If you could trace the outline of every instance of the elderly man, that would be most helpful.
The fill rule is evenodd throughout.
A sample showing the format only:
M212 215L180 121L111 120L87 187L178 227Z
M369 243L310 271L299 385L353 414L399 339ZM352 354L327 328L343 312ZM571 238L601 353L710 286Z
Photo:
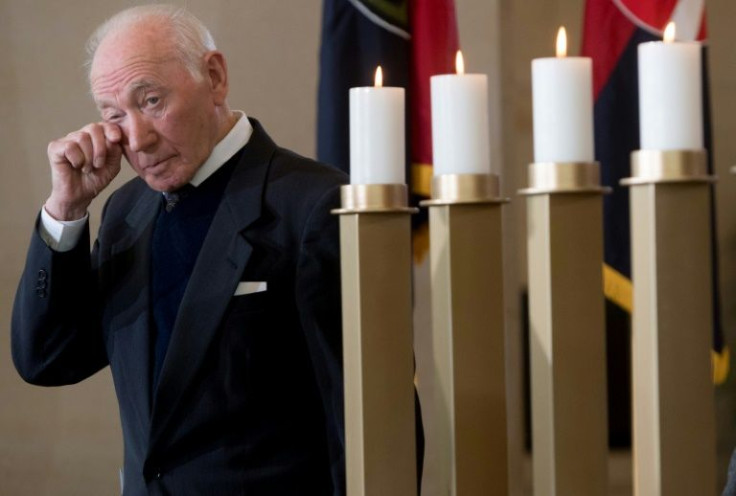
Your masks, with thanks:
M48 144L53 188L40 214L16 297L12 325L12 350L16 368L26 381L47 387L79 382L110 364L119 402L124 439L124 495L344 495L344 469L338 240L337 222L329 210L338 204L339 187L346 179L342 173L277 147L257 122L229 109L227 64L204 26L188 12L161 5L129 8L101 25L90 41L90 86L103 119ZM110 195L91 256L86 208L119 172L123 156L139 176Z

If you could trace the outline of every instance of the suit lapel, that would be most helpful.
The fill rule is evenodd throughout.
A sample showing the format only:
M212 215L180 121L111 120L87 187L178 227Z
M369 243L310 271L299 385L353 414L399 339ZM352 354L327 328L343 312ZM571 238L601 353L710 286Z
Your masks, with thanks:
M120 262L130 281L125 290L127 296L123 295L117 300L134 301L132 305L116 309L117 318L121 322L133 322L125 330L125 336L120 336L120 342L124 342L126 347L134 352L140 359L126 359L120 361L128 393L142 396L138 400L132 402L137 408L137 416L142 428L147 429L151 412L150 367L150 274L151 238L155 219L161 206L159 193L144 187L138 200L125 218L125 230L112 247L113 258L122 257ZM132 253L132 258L128 258L124 253Z
M151 444L158 442L171 416L176 410L181 398L200 367L251 254L252 247L243 235L243 230L260 217L263 191L271 157L276 147L256 120L252 120L254 131L229 182L198 257L180 306L154 398L151 429Z

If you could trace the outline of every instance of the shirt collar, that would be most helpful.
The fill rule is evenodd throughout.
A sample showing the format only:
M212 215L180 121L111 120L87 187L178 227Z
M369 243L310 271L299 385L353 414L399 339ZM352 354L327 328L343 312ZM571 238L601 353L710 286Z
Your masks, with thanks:
M246 145L252 134L253 128L244 112L240 111L234 111L233 113L238 116L237 122L229 132L213 149L209 157L197 171L189 183L195 187L200 185Z

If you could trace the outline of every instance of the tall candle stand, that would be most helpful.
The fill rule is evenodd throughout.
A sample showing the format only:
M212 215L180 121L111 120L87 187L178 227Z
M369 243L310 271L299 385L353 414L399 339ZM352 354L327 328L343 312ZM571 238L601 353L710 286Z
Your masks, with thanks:
M710 350L712 345L712 290L710 190L714 178L707 174L706 152L702 150L640 150L632 153L632 177L621 182L630 188L633 290L634 300L632 337L634 486L636 495L669 495L716 494L715 477L715 433L714 394L711 376Z
M602 278L603 249L602 216L602 195L607 190L600 186L599 164L582 162L531 163L529 170L530 187L519 192L527 196L531 371L533 458L533 479L535 495L607 495L607 409L606 390L604 302Z
M429 208L432 298L434 373L439 392L433 411L439 429L434 434L441 460L438 484L456 496L508 494L508 471L503 300L502 204L508 201L499 197L499 178L491 174L446 174L436 176L432 183L432 199L420 204Z
M407 206L407 189L405 184L352 184L341 187L341 208L332 212L340 216L341 272L342 292L347 490L349 496L416 496L417 490L414 387L413 383L414 367L412 343L412 312L410 215L418 210Z

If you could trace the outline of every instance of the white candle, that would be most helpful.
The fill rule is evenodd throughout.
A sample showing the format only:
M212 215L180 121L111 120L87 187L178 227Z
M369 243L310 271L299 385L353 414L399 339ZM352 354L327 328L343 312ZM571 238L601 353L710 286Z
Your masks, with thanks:
M482 74L464 74L462 56L459 51L456 60L457 74L431 76L431 85L432 137L433 141L433 167L434 175L449 174L490 174L489 124L487 102L487 76Z
M652 150L703 149L703 139L701 47L697 42L674 42L674 24L670 23L665 33L665 41L643 43L638 46L639 99L640 123L640 148Z
M376 70L376 83L374 87L350 88L350 172L351 184L405 184L405 130L404 89L396 87L383 87L381 68Z
M560 28L557 39L557 56L532 60L533 119L534 141L534 162L594 162L593 113L592 60L586 57L566 57L566 36L564 28Z

